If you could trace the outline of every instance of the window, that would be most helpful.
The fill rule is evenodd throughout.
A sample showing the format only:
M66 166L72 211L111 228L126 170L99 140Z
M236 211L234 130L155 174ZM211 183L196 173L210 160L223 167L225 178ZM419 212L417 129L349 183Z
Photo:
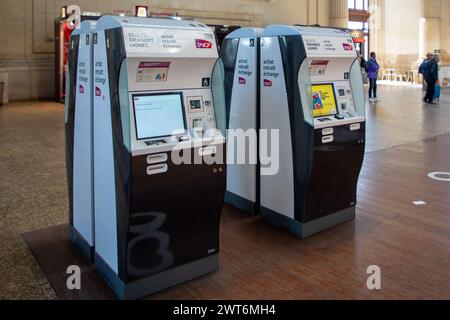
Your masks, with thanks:
M358 10L363 10L367 11L369 8L369 0L348 0L348 7L349 9Z
M363 31L368 32L368 22L350 21L349 20L348 27L349 29L356 30L365 30Z
M367 60L368 59L369 45L369 23L368 23L370 15L369 11L369 0L348 0L349 16L348 29L360 32L355 32L356 36L354 38L358 52L362 56Z

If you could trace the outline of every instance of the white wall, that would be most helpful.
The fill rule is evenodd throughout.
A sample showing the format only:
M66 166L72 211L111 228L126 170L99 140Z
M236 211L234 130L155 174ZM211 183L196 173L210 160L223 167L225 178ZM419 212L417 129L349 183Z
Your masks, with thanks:
M0 0L0 73L8 73L10 84L9 100L21 100L53 97L54 83L54 19L59 15L60 9L63 5L75 4L79 5L83 11L93 11L105 13L120 13L131 14L136 3L149 6L151 12L171 14L177 13L182 16L189 16L210 24L223 24L247 26L262 26L275 23L296 24L319 23L323 25L328 25L329 19L329 0L153 0L73 0L69 1L59 0Z
M405 68L410 68L412 62L418 59L419 47L419 20L421 15L420 8L420 0L396 0L394 1L386 1L385 8L385 43L384 62L388 67Z
M377 22L382 25L372 26L377 30L371 30L371 49L377 51L380 63L386 68L394 68L408 70L417 68L419 59L423 58L420 53L421 49L432 52L432 48L425 48L424 42L420 35L420 20L422 16L421 9L421 0L372 0L377 6L373 9L371 21ZM450 64L450 0L441 0L442 6L440 24L437 28L440 29L440 45L444 64Z

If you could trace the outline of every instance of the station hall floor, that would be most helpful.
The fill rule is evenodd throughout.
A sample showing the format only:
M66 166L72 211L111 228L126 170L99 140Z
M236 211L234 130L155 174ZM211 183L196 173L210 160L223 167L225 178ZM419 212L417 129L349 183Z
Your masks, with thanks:
M450 182L432 180L426 176L429 172L450 172L450 95L444 95L437 106L424 105L421 101L422 92L419 88L388 86L384 85L379 88L382 102L367 105L368 126L367 151L359 185L359 196L356 221L339 226L302 241L256 218L248 217L227 206L223 210L221 229L221 264L218 272L155 295L153 299L409 299L450 299ZM21 237L23 233L68 222L68 212L64 148L64 109L62 105L49 102L10 103L0 109L0 299L56 299L57 296ZM371 265L380 266L382 274L382 290L368 291L366 269ZM427 202L422 206L413 205L414 200Z

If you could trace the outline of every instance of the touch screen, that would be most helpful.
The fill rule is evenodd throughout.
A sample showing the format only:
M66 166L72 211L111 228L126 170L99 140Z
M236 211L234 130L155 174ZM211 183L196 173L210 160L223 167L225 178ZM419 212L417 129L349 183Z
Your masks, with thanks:
M133 98L135 115L136 131L138 140L169 136L183 133L186 128L184 117L184 112L181 93L171 93L169 94L164 94L134 95Z

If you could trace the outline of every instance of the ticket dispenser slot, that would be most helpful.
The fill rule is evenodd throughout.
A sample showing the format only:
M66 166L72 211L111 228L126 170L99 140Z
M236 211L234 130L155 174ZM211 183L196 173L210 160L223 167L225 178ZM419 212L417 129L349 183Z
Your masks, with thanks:
M162 154L151 155L147 156L147 164L153 164L157 163L166 162L168 159L168 157L166 153Z
M212 94L214 86L223 82L220 71L213 77L218 55L214 32L208 27L194 21L104 16L97 22L97 43L94 47L95 96L94 137L97 150L93 165L98 169L94 180L96 201L95 232L97 242L95 266L121 299L140 298L215 271L218 267L220 217L226 185L226 172L224 164L225 144L224 127L220 122L226 109L217 94ZM201 128L201 135L196 131Z
M157 165L148 166L147 169L147 175L154 175L164 173L168 171L168 165L166 164L159 164Z

